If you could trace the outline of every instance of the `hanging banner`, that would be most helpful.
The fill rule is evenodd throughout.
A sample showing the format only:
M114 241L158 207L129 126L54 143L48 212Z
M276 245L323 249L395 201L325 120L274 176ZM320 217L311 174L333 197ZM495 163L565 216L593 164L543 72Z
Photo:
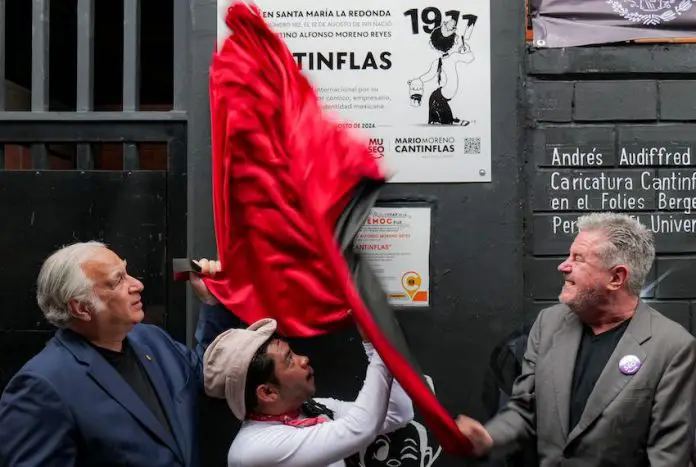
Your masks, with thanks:
M325 110L335 115L343 124L365 137L375 158L383 159L393 182L435 183L440 182L490 182L491 175L490 0L331 0L259 0L254 3L261 9L269 26L283 38L299 66L317 91ZM224 23L225 12L231 0L218 0L218 40L223 41L229 33Z
M355 248L366 259L373 269L393 306L428 307L430 300L429 267L431 220L431 207L375 207L354 242Z
M696 0L531 0L531 9L534 44L538 47L556 48L629 41L643 39L696 38Z

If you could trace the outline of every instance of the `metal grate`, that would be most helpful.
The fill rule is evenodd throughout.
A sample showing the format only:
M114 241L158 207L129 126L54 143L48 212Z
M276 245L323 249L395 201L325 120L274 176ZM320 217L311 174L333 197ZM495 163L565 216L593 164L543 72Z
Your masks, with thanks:
M171 271L171 257L185 255L186 243L187 180L186 175L186 121L183 115L164 113L140 115L136 113L111 112L107 113L71 113L44 112L40 117L25 111L23 119L6 120L7 113L0 113L0 143L25 144L29 143L42 144L106 143L122 141L122 135L128 135L128 143L162 143L166 148L168 168L166 172L122 171L123 180L133 179L148 180L147 174L158 174L165 178L166 190L153 190L143 189L142 196L148 198L160 197L164 198L166 225L163 237L148 240L166 245L167 258L166 265L162 265L159 258L147 265L153 268L161 267L163 271ZM100 183L112 183L111 191L117 194L129 187L113 181L114 171L73 171L61 174L56 171L0 171L0 186L19 185L11 181L22 180L21 186L32 192L46 191L47 187L42 185L49 178L41 174L61 175L62 184L56 186L73 189L87 179ZM165 289L166 299L166 316L161 322L173 336L183 341L186 333L185 307L177 305L185 303L185 290L179 286L171 286L167 279L163 278L164 283L157 285ZM5 230L5 240L15 238L10 243L24 245L24 237L34 235L35 231L16 228ZM73 213L84 213L93 201L90 194L63 208ZM12 212L12 198L0 198L0 211ZM117 223L109 226L113 238L119 238L122 227ZM74 226L75 231L92 232L92 225ZM25 197L15 191L14 196ZM118 206L114 205L114 211L119 211ZM34 193L25 195L31 197Z
M123 111L137 111L139 106L139 89L140 77L139 73L140 65L140 9L139 0L124 0L124 51L123 80ZM123 165L125 170L137 170L139 167L138 148L136 144L130 143L125 143L123 150Z
M78 0L77 14L78 18L77 45L77 69L76 112L88 112L93 110L94 72L94 0ZM94 170L94 156L91 144L80 144L77 148L77 154L76 169Z
M43 112L48 111L49 79L49 14L49 0L33 0L32 11L32 70L31 93L31 112ZM48 154L44 145L38 144L32 144L31 153L34 167L44 169L49 167Z
M97 8L113 8L113 4L99 3L94 0L62 0L58 2L47 0L31 0L31 80L25 84L30 95L30 105L25 109L7 109L6 86L0 85L0 117L4 122L38 119L47 122L44 113L56 114L48 118L57 123L63 120L79 119L78 115L88 115L91 120L111 121L109 114L116 112L143 122L161 120L165 114L178 120L185 120L188 96L189 74L190 10L186 1L128 0L116 0L122 11L122 65L122 76L107 75L109 88L119 82L121 89L121 102L109 101L108 111L95 106L95 75L104 76L104 69L94 69L108 59L95 60L95 41L101 29L101 40L111 39L115 19L97 15ZM120 142L106 145L101 141L73 143L69 145L56 146L54 142L28 142L21 146L7 146L0 143L0 170L23 169L48 170L63 169L86 170L102 169L131 170L152 169L153 161L163 161L167 159L164 146L151 145L143 147L127 134L122 134ZM157 78L169 79L172 92L170 100L157 106L144 106L141 80L143 52L143 27L152 29L153 21L162 21L162 16L172 18L169 46L172 50L171 76L167 70ZM63 63L58 50L52 48L51 37L63 32L61 23L51 32L52 17L70 14L76 15L76 50L72 50L76 63L74 103L61 101L63 107L55 105L55 99L50 94L53 88L52 79L66 79L61 69L51 70L50 64ZM0 40L0 84L6 84L7 59L6 46L8 40L6 10L7 0L0 0L0 37L6 40ZM145 36L150 56L158 51L151 37ZM122 159L116 163L113 159L118 151ZM147 160L142 160L140 152L145 152Z
M98 3L94 0L21 0L14 2L0 1L0 176L6 185L28 190L50 190L54 188L40 185L50 178L56 186L69 187L83 182L96 183L115 183L141 181L142 195L166 200L166 227L163 238L153 240L165 245L168 265L163 265L159 259L149 259L154 269L170 270L171 256L185 256L187 247L187 153L190 21L189 2L181 0L112 0ZM169 83L171 94L168 102L154 102L144 89L142 73L152 63L143 63L145 56L162 56L163 46L171 50L172 64L156 78ZM185 290L181 287L170 287L167 280L159 285L166 288L166 327L174 337L184 341L186 334ZM8 76L25 81L11 86L26 90L26 107L8 106ZM104 50L104 40L111 39L118 28L123 32L122 43L118 41L108 57L94 55L96 50ZM171 37L152 36L153 22L172 18L166 30L171 32ZM105 73L102 65L113 65L114 50L121 50L121 73ZM0 200L0 207L8 212L13 209L11 197L21 197L23 193L15 193ZM20 39L10 37L9 30L24 32L28 27L31 20L31 36L22 34ZM21 245L22 233L21 229L8 233L13 242ZM165 186L149 187L146 180L163 180ZM53 91L66 88L71 92L63 92L58 103ZM66 206L76 212L84 212L84 205ZM59 41L58 34L71 34L75 37ZM63 57L65 44L69 44L70 59ZM12 60L8 61L8 42L12 44ZM30 44L31 56L19 64L14 62L27 56ZM113 225L113 234L118 239L119 225ZM120 96L110 92L116 86L120 87ZM8 2L14 16L7 18ZM152 76L148 75L149 89L153 89ZM74 83L70 83L66 75L74 76ZM125 190L129 185L125 183L117 188ZM66 66L75 71L74 75L65 70ZM74 30L65 31L66 23ZM104 76L110 80L105 86Z

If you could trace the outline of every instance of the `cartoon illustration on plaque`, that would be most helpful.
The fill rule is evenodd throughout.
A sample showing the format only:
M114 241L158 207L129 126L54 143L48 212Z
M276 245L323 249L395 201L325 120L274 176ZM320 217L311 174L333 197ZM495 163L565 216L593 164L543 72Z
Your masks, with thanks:
M360 453L360 459L362 467L431 467L440 455L442 449L438 444L437 449L430 445L429 433L421 423L413 420L409 424L396 431L378 436L373 443ZM434 386L431 376L424 375L428 383L434 393Z
M431 62L427 71L421 75L408 81L410 99L412 107L420 107L425 90L425 84L436 79L436 87L430 95L428 102L428 125L468 125L471 121L462 119L454 115L449 102L457 95L461 84L458 67L462 64L467 65L474 61L474 54L468 42L472 34L477 19L477 15L462 15L462 21L466 24L463 34L458 34L458 21L451 19L444 21L431 32L429 43L439 56Z

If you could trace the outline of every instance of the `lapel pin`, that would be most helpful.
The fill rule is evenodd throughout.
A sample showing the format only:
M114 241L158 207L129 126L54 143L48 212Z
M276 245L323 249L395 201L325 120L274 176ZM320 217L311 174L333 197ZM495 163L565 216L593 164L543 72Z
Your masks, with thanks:
M626 375L632 375L636 373L640 368L642 364L640 360L637 356L633 355L627 355L622 358L619 363L619 368L622 373Z
M151 356L146 354L145 357L148 359L146 360L152 361L152 360Z

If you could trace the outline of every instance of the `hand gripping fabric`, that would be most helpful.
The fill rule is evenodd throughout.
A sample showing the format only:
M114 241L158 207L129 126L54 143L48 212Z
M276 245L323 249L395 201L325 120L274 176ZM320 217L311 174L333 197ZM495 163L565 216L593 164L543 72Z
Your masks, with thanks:
M352 323L351 311L392 373L406 390L447 453L468 455L472 447L430 389L408 347L403 333L374 274L353 247L354 239L375 202L386 177L364 143L324 114L312 86L299 70L282 39L268 28L257 7L237 2L229 8L225 21L232 33L214 54L210 70L214 223L219 257L226 272L218 279L205 278L208 288L225 306L248 324L269 316L277 320L279 333L300 338L329 333Z

